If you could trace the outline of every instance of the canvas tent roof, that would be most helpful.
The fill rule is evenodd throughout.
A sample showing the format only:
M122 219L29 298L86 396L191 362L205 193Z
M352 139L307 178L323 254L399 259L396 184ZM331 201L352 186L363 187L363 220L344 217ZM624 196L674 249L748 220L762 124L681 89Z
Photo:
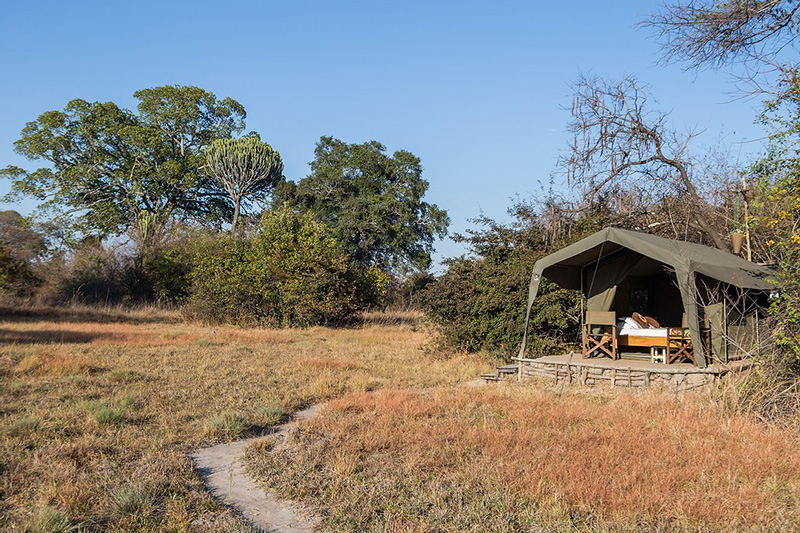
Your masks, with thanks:
M647 258L672 268L675 272L682 301L693 337L699 339L699 329L695 279L696 273L737 287L762 291L775 289L776 285L774 273L769 269L723 251L705 246L617 228L606 228L582 240L537 261L534 266L530 284L525 326L525 333L519 356L524 357L531 308L537 294L541 275L566 288L583 290L591 297L588 306L610 306L614 288L634 267L641 258ZM628 252L626 261L598 273L597 265L625 251ZM699 367L707 365L702 346L697 346ZM592 274L588 293L585 286L587 272Z
M653 235L616 228L605 228L597 233L537 261L533 270L566 288L580 289L582 270L588 266L622 248L627 248L665 264L676 270L686 270L699 273L720 281L745 289L770 290L775 288L774 273L769 269L715 248L687 242L667 239Z

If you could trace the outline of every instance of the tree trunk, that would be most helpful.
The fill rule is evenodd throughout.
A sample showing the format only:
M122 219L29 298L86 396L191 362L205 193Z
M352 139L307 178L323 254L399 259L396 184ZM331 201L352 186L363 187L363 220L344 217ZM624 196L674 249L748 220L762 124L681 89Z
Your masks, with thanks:
M240 212L240 202L241 202L239 198L234 200L235 206L234 213L232 221L231 229L231 233L235 235Z

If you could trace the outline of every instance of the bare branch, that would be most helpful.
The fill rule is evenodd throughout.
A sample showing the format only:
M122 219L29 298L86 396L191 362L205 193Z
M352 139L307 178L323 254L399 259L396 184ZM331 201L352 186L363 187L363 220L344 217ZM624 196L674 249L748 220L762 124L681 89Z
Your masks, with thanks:
M781 98L794 93L797 88L797 62L794 54L787 54L787 49L794 46L800 21L800 2L796 0L688 0L666 5L661 11L642 23L641 26L653 29L664 53L663 62L668 64L682 62L690 69L703 68L718 68L735 64L741 67L740 78L751 89L750 93L769 93Z
M651 188L660 184L663 195L669 190L682 190L689 194L687 199L693 207L693 220L719 249L727 248L719 233L709 222L704 213L709 208L698 192L691 178L691 163L685 157L692 134L679 135L665 127L667 114L648 110L649 88L633 78L627 78L619 82L611 82L598 78L581 77L575 84L570 130L573 134L569 155L560 161L570 182L583 186L584 201L593 205L596 196L603 190L613 186L623 190Z

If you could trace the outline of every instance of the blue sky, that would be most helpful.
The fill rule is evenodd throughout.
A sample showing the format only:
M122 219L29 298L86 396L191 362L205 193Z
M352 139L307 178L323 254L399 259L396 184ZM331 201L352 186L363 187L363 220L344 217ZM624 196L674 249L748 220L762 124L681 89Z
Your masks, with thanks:
M651 1L502 2L359 2L349 1L157 2L11 1L0 2L0 61L6 82L0 85L0 166L13 164L32 169L34 165L13 153L13 145L25 123L50 109L61 109L72 98L113 102L134 108L134 90L166 84L194 85L240 101L248 111L247 129L256 131L283 155L286 178L298 180L307 174L315 143L321 135L331 135L349 142L380 141L391 151L405 148L421 158L430 188L427 199L450 212L453 232L470 227L468 219L481 214L504 220L513 195L533 196L552 175L559 152L566 146L570 83L580 72L614 78L632 74L651 85L662 110L669 111L675 128L703 131L692 148L698 154L718 143L744 158L758 149L763 131L752 123L760 102L737 99L728 73L682 71L679 66L658 67L659 48L648 32L634 26L659 6ZM458 255L464 250L446 240L437 244L437 258ZM28 213L34 204L28 203L10 207ZM8 183L0 183L0 193L8 191Z

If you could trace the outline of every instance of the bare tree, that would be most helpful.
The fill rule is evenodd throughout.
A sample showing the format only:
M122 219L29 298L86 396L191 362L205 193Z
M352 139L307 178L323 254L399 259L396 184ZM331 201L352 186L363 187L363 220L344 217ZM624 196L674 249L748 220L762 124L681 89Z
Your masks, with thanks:
M242 204L246 200L270 193L282 176L283 164L279 153L255 137L246 137L238 139L222 139L214 141L205 151L207 172L216 179L229 196L234 204L234 212L231 227L231 233L235 233Z
M666 127L666 113L648 110L649 88L630 77L617 82L583 76L573 85L574 93L570 131L575 135L568 157L562 158L561 164L566 170L568 181L582 185L585 200L591 204L602 190L612 187L623 189L657 189L662 195L669 190L683 195L692 207L690 224L705 235L720 249L728 249L725 243L706 215L708 205L700 195L691 178L692 165L688 158L688 147L693 134L680 135Z
M799 87L796 55L792 50L800 24L800 2L796 0L689 0L669 4L641 25L655 29L663 49L665 63L684 62L691 68L716 68L736 64L743 68L742 77L758 93L768 92L782 98L797 100ZM765 80L771 74L779 75L776 83Z

